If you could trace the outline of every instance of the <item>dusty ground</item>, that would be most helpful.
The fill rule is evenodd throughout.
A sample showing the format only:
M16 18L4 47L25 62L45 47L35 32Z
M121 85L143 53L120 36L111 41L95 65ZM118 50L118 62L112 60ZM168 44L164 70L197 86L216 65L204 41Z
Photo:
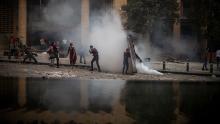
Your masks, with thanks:
M127 75L123 75L119 73L106 73L102 72L100 73L96 71L91 72L86 68L72 67L74 68L62 66L60 68L52 67L51 67L47 65L40 65L26 64L6 63L2 63L1 61L0 66L0 76L17 77L30 77L51 78L65 78L86 79L110 79L131 80L160 80L171 81L169 80L176 81L220 81L220 77L202 76L189 75L171 74L167 73L161 76L155 75L139 74Z

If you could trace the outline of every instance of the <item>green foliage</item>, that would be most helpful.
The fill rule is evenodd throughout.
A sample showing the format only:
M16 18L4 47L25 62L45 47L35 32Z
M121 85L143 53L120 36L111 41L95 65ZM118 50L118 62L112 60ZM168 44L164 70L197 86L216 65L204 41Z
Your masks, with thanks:
M177 13L178 7L178 5L176 0L128 0L128 3L124 8L127 13L128 19L128 24L127 22L128 29L129 29L137 33L141 33L143 34L148 32L152 30L153 24L154 26L155 21L160 20L173 20L178 17L178 11Z
M219 41L220 39L218 35L220 34L220 2L217 0L192 0L190 12L189 16L192 20L193 25L196 30L197 34L198 32L198 37L204 37L208 39L209 39L209 43Z

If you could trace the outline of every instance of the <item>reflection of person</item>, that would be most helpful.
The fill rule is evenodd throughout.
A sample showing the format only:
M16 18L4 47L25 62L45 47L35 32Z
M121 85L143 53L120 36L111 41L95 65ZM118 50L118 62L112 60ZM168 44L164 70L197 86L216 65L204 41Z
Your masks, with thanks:
M93 64L95 60L98 68L98 71L101 72L101 70L99 64L99 57L98 52L96 48L92 48L94 47L91 45L90 46L90 51L89 49L90 54L93 54L93 58L91 62L91 71L93 71Z
M72 43L70 43L70 47L69 45L67 56L69 53L69 56L70 64L73 65L76 63L77 58L75 49Z
M129 64L128 60L130 56L129 48L128 47L124 53L123 66L122 74L127 74L128 68L129 68Z
M208 50L210 49L206 48L204 55L203 65L202 70L208 70L207 66L208 62Z
M220 50L219 48L216 52L216 57L217 67L217 71L219 69L219 65L220 57Z

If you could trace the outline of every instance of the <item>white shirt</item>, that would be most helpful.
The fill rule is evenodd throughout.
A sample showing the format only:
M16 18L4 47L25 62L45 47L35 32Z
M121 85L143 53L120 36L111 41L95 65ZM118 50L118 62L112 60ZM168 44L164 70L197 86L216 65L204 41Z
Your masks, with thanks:
M216 57L220 57L220 49L216 51Z

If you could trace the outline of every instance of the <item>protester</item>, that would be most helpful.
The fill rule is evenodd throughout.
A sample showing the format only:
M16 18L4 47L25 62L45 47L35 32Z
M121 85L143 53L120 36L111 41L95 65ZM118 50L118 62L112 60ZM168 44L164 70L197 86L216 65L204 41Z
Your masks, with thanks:
M89 70L93 71L93 64L95 60L98 68L98 71L101 72L101 70L99 64L99 57L97 49L95 48L91 45L90 46L90 51L89 49L90 54L93 54L93 58L91 62L91 69Z
M122 74L127 74L127 73L129 66L129 61L128 61L130 57L130 54L129 49L128 47L124 53L123 66Z
M48 49L47 52L49 55L50 65L52 66L54 63L54 57L52 56L54 56L53 52L53 48L52 44L51 44Z
M9 59L11 59L11 56L15 56L16 52L16 48L15 45L16 39L12 36L11 35L10 39L9 43L10 41L9 46L8 60Z
M208 50L210 49L206 48L204 55L203 61L203 65L202 70L208 70L207 66L208 62L208 53L209 51Z
M16 52L16 59L18 59L21 55L22 52L21 52L23 48L22 47L23 45L19 38L16 38L15 46Z
M53 50L52 54L54 55L50 56L50 59L52 59L56 58L57 62L57 68L59 68L59 53L57 44L54 42L52 42L52 45L51 45L53 49Z
M76 63L77 57L75 49L72 43L70 43L70 47L69 45L67 56L68 56L69 53L69 55L70 65L74 65Z
M216 58L217 66L217 70L219 70L220 68L219 67L220 55L220 50L219 48L216 52Z
M37 61L35 57L33 57L38 55L36 53L32 53L31 50L31 48L26 46L24 46L24 50L25 56L23 60L23 64L26 60L27 59L29 59L31 61L32 58L36 64L37 62Z

